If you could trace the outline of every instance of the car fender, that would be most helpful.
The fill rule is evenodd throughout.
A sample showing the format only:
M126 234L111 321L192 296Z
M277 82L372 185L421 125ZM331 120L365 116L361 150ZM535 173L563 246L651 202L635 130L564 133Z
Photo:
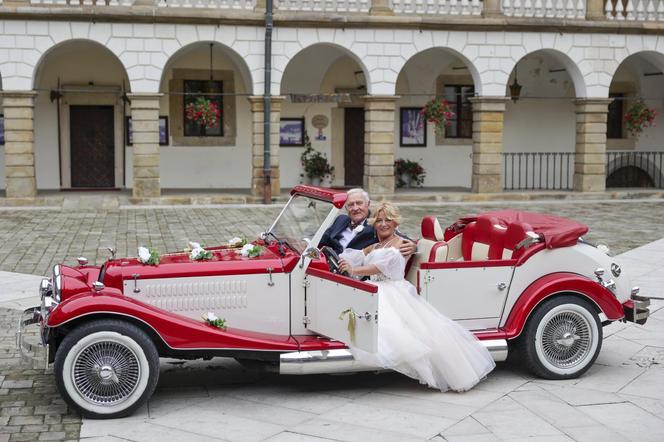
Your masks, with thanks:
M624 318L624 308L612 292L595 281L574 273L561 272L549 274L538 279L528 286L515 303L510 313L503 329L506 338L510 339L518 337L522 331L528 318L537 306L546 299L561 293L575 293L592 302L605 315L607 320L614 321Z
M185 317L165 311L117 293L110 293L79 294L65 300L54 309L48 318L47 327L56 328L79 319L101 315L106 316L115 316L131 318L142 323L154 331L168 347L178 350L197 350L201 349L222 350L285 351L293 351L298 349L297 341L288 335L274 335L230 328L222 329Z

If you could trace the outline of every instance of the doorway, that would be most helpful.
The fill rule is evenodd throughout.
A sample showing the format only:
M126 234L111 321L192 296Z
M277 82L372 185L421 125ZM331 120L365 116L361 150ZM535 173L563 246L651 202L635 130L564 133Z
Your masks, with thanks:
M344 186L363 187L364 167L364 135L365 115L364 108L345 108L344 121Z
M70 105L70 128L71 188L115 188L115 177L114 106L82 105Z

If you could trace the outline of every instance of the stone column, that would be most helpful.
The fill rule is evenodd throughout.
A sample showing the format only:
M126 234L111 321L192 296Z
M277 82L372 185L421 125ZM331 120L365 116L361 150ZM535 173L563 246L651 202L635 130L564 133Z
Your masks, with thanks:
M586 20L606 20L606 15L604 10L605 4L605 0L586 0Z
M501 8L501 0L484 0L482 15L485 17L491 17L495 18L500 17L504 17Z
M371 0L371 7L369 13L371 15L380 15L387 16L394 15L394 12L390 5L390 0Z
M133 140L133 188L132 197L137 198L156 198L161 196L160 177L159 125L160 98L163 94L134 93L127 95L131 101L131 109Z
M394 165L395 142L394 138L395 124L395 104L398 96L375 96L364 96L365 105L364 168L364 188L372 197L383 194L392 194L395 188Z
M263 172L264 144L264 105L262 96L253 96L249 97L251 107L252 117L252 170L251 193L255 196L263 196L264 182ZM282 103L286 97L280 96L271 96L271 102L270 125L270 154L271 176L271 191L273 196L278 196L280 192L279 142L280 115Z
M575 101L576 109L576 135L574 183L574 190L582 192L601 192L605 191L606 173L606 139L608 106L612 100L608 99L579 99Z
M34 141L34 101L37 93L33 91L6 91L2 93L4 113L5 149L6 198L33 198L37 195ZM54 166L59 170L59 165Z
M481 193L501 192L503 188L503 161L502 157L503 147L503 126L505 106L508 99L504 97L474 97L469 99L472 103L473 119L473 153L472 176L472 192Z

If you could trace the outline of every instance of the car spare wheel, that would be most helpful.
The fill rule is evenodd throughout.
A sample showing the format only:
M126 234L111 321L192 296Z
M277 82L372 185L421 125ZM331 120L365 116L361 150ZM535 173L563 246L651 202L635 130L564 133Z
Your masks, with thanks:
M159 374L159 356L154 344L144 331L132 324L118 320L108 319L86 323L72 330L63 340L57 351L54 366L57 387L69 405L76 409L84 416L95 418L115 418L129 415L147 401L155 389Z
M600 351L602 342L602 327L596 310L590 302L572 295L563 295L546 300L535 310L529 319L519 340L521 353L526 367L539 377L550 379L565 379L576 378L589 369L596 359Z

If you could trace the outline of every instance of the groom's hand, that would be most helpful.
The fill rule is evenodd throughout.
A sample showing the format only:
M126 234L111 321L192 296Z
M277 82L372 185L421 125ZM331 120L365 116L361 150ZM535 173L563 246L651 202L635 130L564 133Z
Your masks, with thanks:
M400 252L404 258L408 258L415 253L416 253L417 247L416 243L412 241L408 240L404 240L400 246L399 248Z

